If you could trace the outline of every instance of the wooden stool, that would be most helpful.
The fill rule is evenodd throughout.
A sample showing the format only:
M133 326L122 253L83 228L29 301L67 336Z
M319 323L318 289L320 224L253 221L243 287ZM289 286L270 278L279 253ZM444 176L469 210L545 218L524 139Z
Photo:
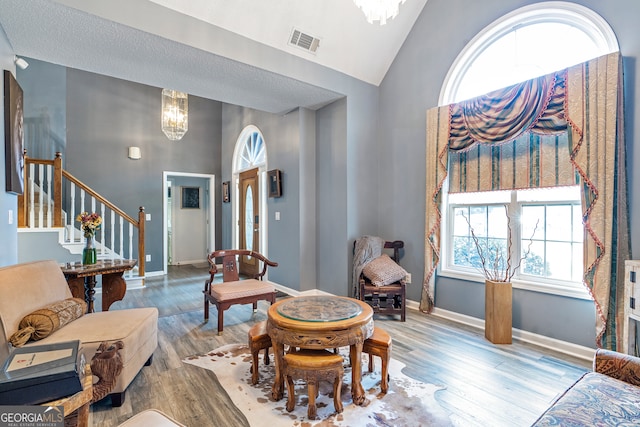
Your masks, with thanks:
M344 410L341 400L341 394L342 378L344 374L343 359L339 354L335 354L325 350L312 350L302 349L302 350L290 353L284 355L283 362L283 376L286 381L288 397L286 408L289 412L293 411L295 404L295 396L293 379L301 379L307 382L308 390L308 419L316 419L316 398L318 394L318 383L321 381L333 381L333 393L334 405L336 412L340 413Z
M374 331L371 337L365 340L363 346L363 353L368 353L369 357L368 371L372 373L374 369L373 356L378 356L382 359L381 376L381 391L385 394L388 390L388 367L391 355L392 341L390 335L383 329L378 327L374 327Z
M259 352L263 349L265 350L264 357L264 361L265 365L269 365L269 349L272 345L271 339L266 330L266 321L261 321L252 326L248 332L248 344L252 357L251 374L252 372L252 383L253 385L257 384L259 377L258 360Z

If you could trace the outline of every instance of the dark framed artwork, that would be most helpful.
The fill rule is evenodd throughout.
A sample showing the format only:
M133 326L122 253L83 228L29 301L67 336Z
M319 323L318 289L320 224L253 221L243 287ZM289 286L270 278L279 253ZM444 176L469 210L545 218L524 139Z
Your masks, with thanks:
M226 181L222 183L222 200L225 204L230 202L230 181Z
M181 208L197 209L201 208L200 207L200 187L182 187Z
M4 124L5 132L5 163L6 191L15 194L22 194L24 189L23 174L24 165L23 142L23 91L15 79L10 71L4 70L4 104L5 120Z
M268 172L268 196L277 198L282 196L281 170L275 169Z

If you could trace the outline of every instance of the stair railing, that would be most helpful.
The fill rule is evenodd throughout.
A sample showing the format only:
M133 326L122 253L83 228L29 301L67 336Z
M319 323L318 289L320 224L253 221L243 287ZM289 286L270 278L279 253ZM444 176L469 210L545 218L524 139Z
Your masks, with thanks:
M137 220L133 218L67 171L62 168L61 152L57 152L53 160L35 159L30 158L24 153L24 193L18 197L18 227L23 228L41 229L55 227L65 227L65 243L82 242L83 234L75 225L76 216L82 212L98 212L103 219L103 225L96 236L98 245L99 257L124 258L137 258L138 276L145 276L145 255L144 234L145 216L144 207L140 207ZM137 256L134 256L133 241L137 233ZM63 209L63 195L65 195L67 209ZM125 233L125 221L129 225ZM129 245L124 247L127 240Z

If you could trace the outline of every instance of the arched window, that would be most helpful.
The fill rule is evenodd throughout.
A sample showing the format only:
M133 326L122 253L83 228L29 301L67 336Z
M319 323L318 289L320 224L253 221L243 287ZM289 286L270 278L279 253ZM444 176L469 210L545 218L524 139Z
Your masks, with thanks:
M257 127L250 125L245 128L238 139L238 143L236 146L236 152L234 156L235 164L234 172L238 172L250 169L264 165L266 162L266 147L261 133Z
M441 275L481 281L476 261L469 254L469 247L473 247L469 224L481 241L489 245L505 245L508 226L503 206L507 206L510 218L518 218L511 258L517 261L529 250L528 256L512 281L515 287L581 298L590 298L582 283L582 237L580 192L577 186L518 191L497 191L486 193L471 193L443 194L443 208ZM440 106L454 103L583 62L619 50L615 35L604 19L591 10L577 4L564 2L544 2L521 8L500 18L480 32L460 53L448 72L440 94Z

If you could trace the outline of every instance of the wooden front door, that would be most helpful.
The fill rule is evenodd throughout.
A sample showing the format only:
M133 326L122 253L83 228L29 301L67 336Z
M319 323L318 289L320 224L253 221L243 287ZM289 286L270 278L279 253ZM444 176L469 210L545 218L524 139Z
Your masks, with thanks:
M259 191L258 180L258 168L240 173L239 222L239 241L240 249L259 251L260 245ZM258 261L252 257L241 256L239 260L239 270L240 274L251 276L257 274L259 268Z

